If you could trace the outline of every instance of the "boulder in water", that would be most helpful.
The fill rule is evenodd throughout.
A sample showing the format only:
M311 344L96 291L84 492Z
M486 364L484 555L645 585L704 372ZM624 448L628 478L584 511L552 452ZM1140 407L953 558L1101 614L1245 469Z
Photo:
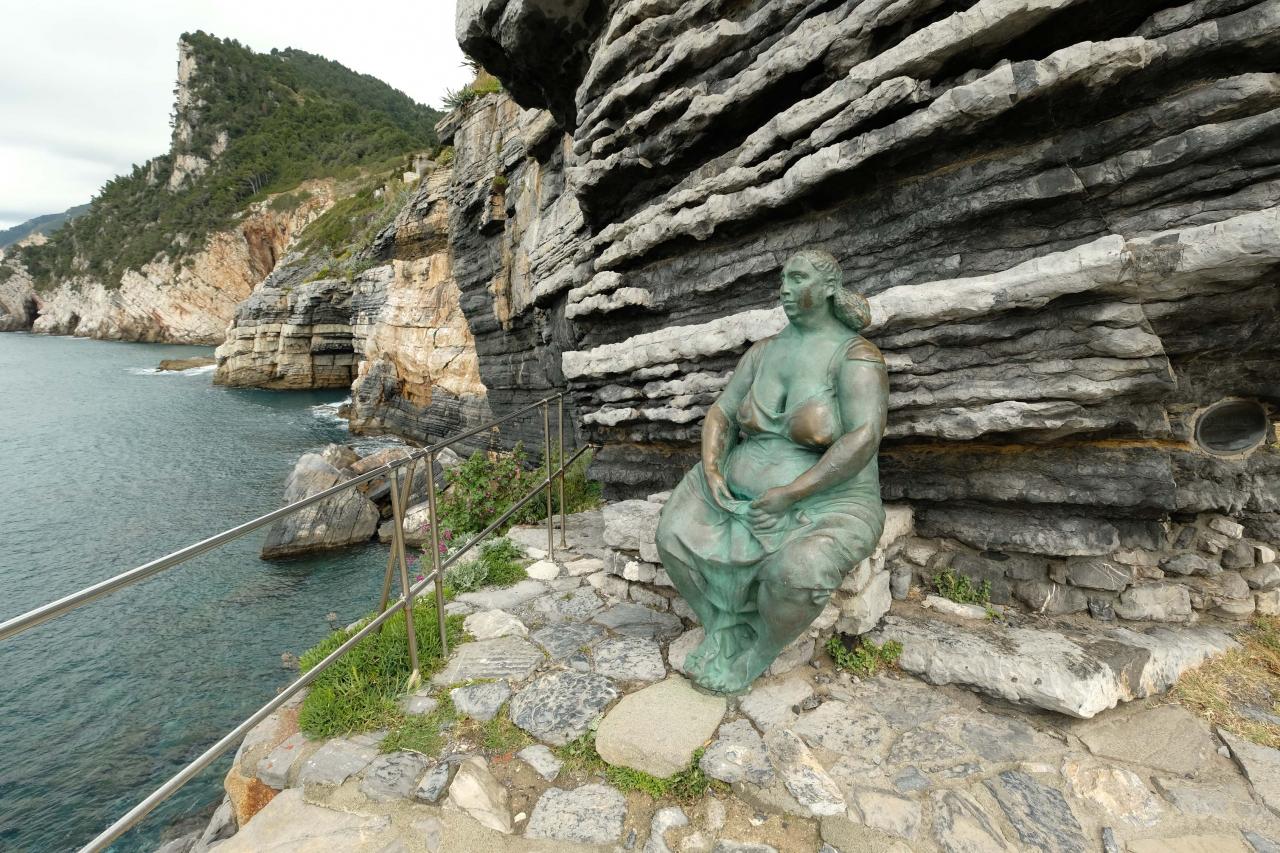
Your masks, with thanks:
M375 504L357 489L351 489L299 511L275 523L269 530L262 551L263 559L275 559L342 547L367 541L375 534L380 514ZM286 484L285 503L291 503L316 494L352 477L350 470L340 470L328 461L322 453L307 453L300 458Z

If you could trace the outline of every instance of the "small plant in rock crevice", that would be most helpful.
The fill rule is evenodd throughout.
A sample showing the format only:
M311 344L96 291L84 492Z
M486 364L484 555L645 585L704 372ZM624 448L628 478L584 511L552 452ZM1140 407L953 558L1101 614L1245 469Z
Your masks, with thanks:
M936 574L933 579L933 585L936 592L943 597L959 603L968 603L985 605L989 603L991 590L990 582L986 580L976 583L968 577L947 568Z
M859 638L851 649L847 647L840 635L836 634L830 637L826 645L826 651L837 667L848 670L857 675L867 677L874 675L883 669L895 667L903 651L903 645L896 641L887 641L881 645L877 645L865 638Z

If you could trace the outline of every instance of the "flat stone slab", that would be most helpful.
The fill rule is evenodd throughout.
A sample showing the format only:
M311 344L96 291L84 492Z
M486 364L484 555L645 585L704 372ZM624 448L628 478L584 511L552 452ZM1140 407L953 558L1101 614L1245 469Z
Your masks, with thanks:
M1086 853L1094 848L1086 841L1081 827L1062 792L1041 783L1028 773L1010 770L1001 773L995 778L987 780L985 784L996 800L1026 847L1048 853Z
M534 744L517 752L517 756L527 764L546 781L553 781L558 775L563 763L553 754L549 748L541 744Z
M429 759L417 753L402 750L377 757L370 766L360 784L360 792L374 801L384 801L409 798L429 765Z
M363 770L372 763L378 754L376 744L366 744L343 738L336 738L325 743L303 763L298 776L298 786L304 786L313 784L335 786L340 785L349 777Z
M1072 726L1072 733L1079 737L1094 755L1182 775L1193 775L1210 764L1216 748L1206 724L1182 706L1162 705L1126 713L1119 713L1086 723Z
M665 680L624 697L604 718L597 731L596 748L605 762L632 768L660 778L667 778L687 768L695 751L710 739L723 719L727 706L726 699L697 692L682 676L674 675Z
M1020 628L986 622L956 625L925 617L889 616L871 638L876 644L895 639L905 647L898 665L934 684L958 684L1005 700L1039 707L1086 719L1121 702L1157 694L1169 688L1183 672L1238 645L1222 631L1207 628L1157 629L1144 634L1120 628L1068 633L1042 628Z
M1000 829L998 822L970 792L958 790L937 791L932 795L933 835L939 846L949 853L964 853L982 851L1011 851L1015 849L1007 840Z
M279 791L288 787L288 775L309 742L305 735L299 732L285 739L257 764L257 777L264 784Z
M740 698L739 707L743 714L750 718L760 730L766 733L777 727L786 726L794 722L799 716L795 708L806 699L813 695L813 687L802 678L793 676L781 681L756 682L748 693Z
M511 686L504 680L484 683L455 688L450 691L450 697L458 713L479 721L488 721L494 718L503 704L512 696Z
M865 756L882 754L893 733L884 718L873 712L855 708L841 701L827 701L815 710L801 715L790 728L799 735L811 746L819 746L840 754Z
M533 641L542 647L552 660L564 660L576 653L590 646L606 633L602 627L588 623L570 624L549 626L534 632L532 636Z
M519 619L503 610L486 610L469 615L465 618L463 628L470 634L478 640L485 640L508 636L526 637L528 633L528 629Z
M788 791L800 805L806 807L814 816L828 816L845 814L846 802L839 787L808 749L800 737L788 729L778 729L767 733L765 742L770 761Z
M390 817L354 814L305 803L302 790L292 788L278 795L234 835L219 844L217 849L226 853L258 853L269 850L287 850L293 853L330 853L335 850L352 851L356 853L376 853L395 839Z
M591 587L579 587L567 592L553 592L531 601L527 606L528 613L534 618L540 617L550 622L578 622L585 621L604 607L604 602Z
M477 611L492 610L510 611L522 604L547 592L547 586L539 581L529 579L517 583L509 587L497 589L485 589L458 595L455 600L475 607Z
M438 685L446 685L472 680L505 678L518 681L528 678L545 659L543 652L525 640L515 637L503 637L495 639L462 644L453 650L447 666L433 677L432 682Z
M744 719L725 724L720 727L717 738L705 751L700 761L700 767L709 777L731 784L742 781L762 787L769 785L774 780L774 772L767 755L762 738L749 721Z
M683 625L679 617L669 612L658 611L637 604L623 603L609 608L593 617L593 621L606 626L618 633L627 636L669 640L679 636L683 631Z
M637 637L620 637L604 640L592 650L595 672L620 681L637 681L652 682L661 680L667 675L659 645L654 641Z
M535 806L525 832L525 837L546 839L583 844L609 844L617 841L622 832L626 809L626 801L622 794L613 788L600 784L587 784L573 790L551 788L544 792Z
M1255 791L1271 811L1280 814L1280 751L1250 742L1218 727L1218 734L1228 746L1232 758L1247 778Z
M522 690L511 700L510 715L512 722L540 740L555 745L562 745L584 734L592 720L618 696L618 691L611 680L599 674L563 671L544 675Z

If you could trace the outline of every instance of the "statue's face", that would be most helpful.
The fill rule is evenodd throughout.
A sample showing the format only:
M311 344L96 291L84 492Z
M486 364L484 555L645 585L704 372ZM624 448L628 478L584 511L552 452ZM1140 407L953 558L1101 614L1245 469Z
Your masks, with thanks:
M806 316L821 310L832 295L833 289L832 283L808 261L802 258L792 258L785 265L782 272L782 283L780 291L780 299L785 315L791 320Z

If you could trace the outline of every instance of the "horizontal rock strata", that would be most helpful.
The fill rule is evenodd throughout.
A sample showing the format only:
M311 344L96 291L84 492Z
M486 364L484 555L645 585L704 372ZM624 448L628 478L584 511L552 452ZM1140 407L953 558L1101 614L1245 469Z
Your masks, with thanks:
M1137 548L1174 550L1168 526L1205 513L1228 513L1264 543L1280 539L1274 407L1280 402L1280 304L1274 282L1280 265L1280 76L1275 75L1280 9L1276 2L1104 4L1095 0L981 0L961 8L928 2L682 4L609 2L589 14L563 10L524 30L513 23L543 14L540 0L459 4L458 38L533 114L498 102L451 116L460 159L501 109L511 126L545 128L549 140L512 151L491 143L482 154L507 180L505 215L520 214L509 197L535 167L544 192L539 221L520 220L519 231L560 224L543 255L523 266L479 247L498 214L479 178L451 227L464 311L476 337L481 376L492 393L520 365L535 386L569 387L584 437L604 445L593 468L611 498L635 497L670 488L696 459L701 420L746 346L783 328L774 292L788 254L809 245L829 249L873 306L869 337L884 351L890 374L890 417L881 460L886 498L910 502L924 534L1008 554L1098 558ZM1236 415L1213 420L1210 409L1223 400L1240 402ZM1145 613L1144 590L1119 608ZM498 412L518 397L490 396Z

